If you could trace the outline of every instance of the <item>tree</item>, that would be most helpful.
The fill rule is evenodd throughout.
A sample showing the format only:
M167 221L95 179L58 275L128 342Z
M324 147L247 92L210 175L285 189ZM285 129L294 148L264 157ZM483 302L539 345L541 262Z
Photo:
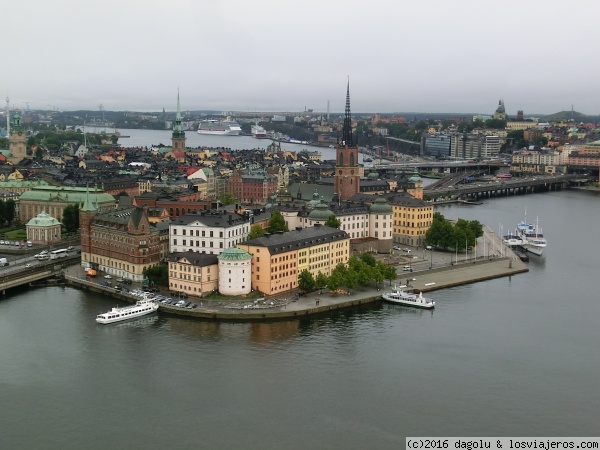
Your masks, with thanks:
M227 192L221 196L219 200L221 204L225 206L235 203L236 201L235 197L231 193Z
M315 287L321 289L325 288L328 284L328 278L326 275L319 271L315 280Z
M278 231L282 231L286 232L289 231L288 227L285 221L285 219L280 211L274 211L271 217L268 222L268 232L273 234Z
M316 283L312 273L305 269L300 274L298 278L298 286L302 291L306 292L310 292L314 290Z
M383 275L385 279L389 280L390 286L393 279L394 281L398 277L395 266L386 266L384 265L383 271Z
M373 271L373 278L377 285L379 285L385 278L385 270L387 266L382 262L381 261L377 261Z
M63 212L62 223L65 228L66 228L67 232L75 232L79 227L79 205L69 205L64 208Z
M129 196L127 192L125 191L121 191L119 194L119 196L124 196L128 197Z
M264 236L265 232L263 228L258 224L254 224L251 228L248 236L248 240L249 240L257 238Z
M43 151L41 147L39 146L37 146L35 150L34 155L35 159L42 159L43 157Z
M160 264L155 266L147 268L143 271L143 275L152 283L154 283L154 285L165 286L165 287L169 285L168 278L168 266L165 264Z
M370 254L366 252L365 253L361 253L359 257L363 261L368 265L375 268L377 260Z
M336 216L332 214L333 215L330 215L324 225L325 226L339 229L340 225L341 227L341 222L340 220L336 218Z
M2 224L3 225L6 221L7 223L7 216L6 209L7 211L7 206L5 201L0 201L0 224Z
M5 220L10 224L14 220L16 212L16 203L14 199L9 199L5 202L6 206L5 215Z

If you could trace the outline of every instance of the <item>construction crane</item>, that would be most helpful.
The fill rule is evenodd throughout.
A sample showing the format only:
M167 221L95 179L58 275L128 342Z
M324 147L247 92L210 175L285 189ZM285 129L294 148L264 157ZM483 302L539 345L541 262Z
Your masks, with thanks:
M35 102L25 101L21 102L25 104L26 104L27 108L27 111L30 111L30 103L34 103Z

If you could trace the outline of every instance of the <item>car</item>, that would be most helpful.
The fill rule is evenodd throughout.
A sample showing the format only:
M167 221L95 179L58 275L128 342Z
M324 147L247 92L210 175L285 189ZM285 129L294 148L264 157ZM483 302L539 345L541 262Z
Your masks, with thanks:
M27 264L26 263L25 268L31 268L34 266L31 264Z
M108 274L103 277L106 279L111 279L112 277L112 276Z
M40 255L45 255L49 253L47 250L44 250L40 252Z
M115 280L120 283L124 282L124 279L120 277Z
M73 246L68 246L67 249L67 251L71 251L75 250L75 247Z
M402 270L405 271L407 271L412 272L413 270L411 266L404 266Z
M417 259L420 257L416 256L413 256L412 259Z
M14 246L20 247L18 246L22 245L17 241L14 242Z
M393 249L398 251L402 251L402 248L398 246L394 246Z
M433 250L433 247L429 245L427 245L426 248L426 250Z
M116 291L121 291L122 288L121 287L117 285L116 287L115 285L113 289Z
M4 240L0 240L0 244L3 245L4 245Z

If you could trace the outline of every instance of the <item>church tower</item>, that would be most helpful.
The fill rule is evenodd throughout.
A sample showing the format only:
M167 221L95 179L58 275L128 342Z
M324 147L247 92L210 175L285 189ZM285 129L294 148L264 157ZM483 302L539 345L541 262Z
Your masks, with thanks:
M182 117L180 111L180 107L179 92L178 90L177 101L177 111L175 119L173 123L172 140L172 150L181 150L185 151L186 146L185 143L186 139L185 134L182 123Z
M14 116L12 125L10 129L9 144L9 149L12 156L8 159L12 164L16 164L26 157L26 143L27 139L21 123L21 116L16 112Z
M348 80L347 91L345 113L342 132L342 140L337 142L336 149L336 166L334 178L334 186L335 192L341 201L347 200L360 191L360 182L358 160L358 145L353 143L352 128L350 107L349 82Z

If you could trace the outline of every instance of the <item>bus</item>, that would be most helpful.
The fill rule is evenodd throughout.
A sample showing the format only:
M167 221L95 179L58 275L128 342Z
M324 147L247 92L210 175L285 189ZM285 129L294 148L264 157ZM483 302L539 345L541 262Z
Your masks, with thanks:
M55 250L50 252L50 259L55 259L68 256L68 250L66 249L58 249L60 250Z

